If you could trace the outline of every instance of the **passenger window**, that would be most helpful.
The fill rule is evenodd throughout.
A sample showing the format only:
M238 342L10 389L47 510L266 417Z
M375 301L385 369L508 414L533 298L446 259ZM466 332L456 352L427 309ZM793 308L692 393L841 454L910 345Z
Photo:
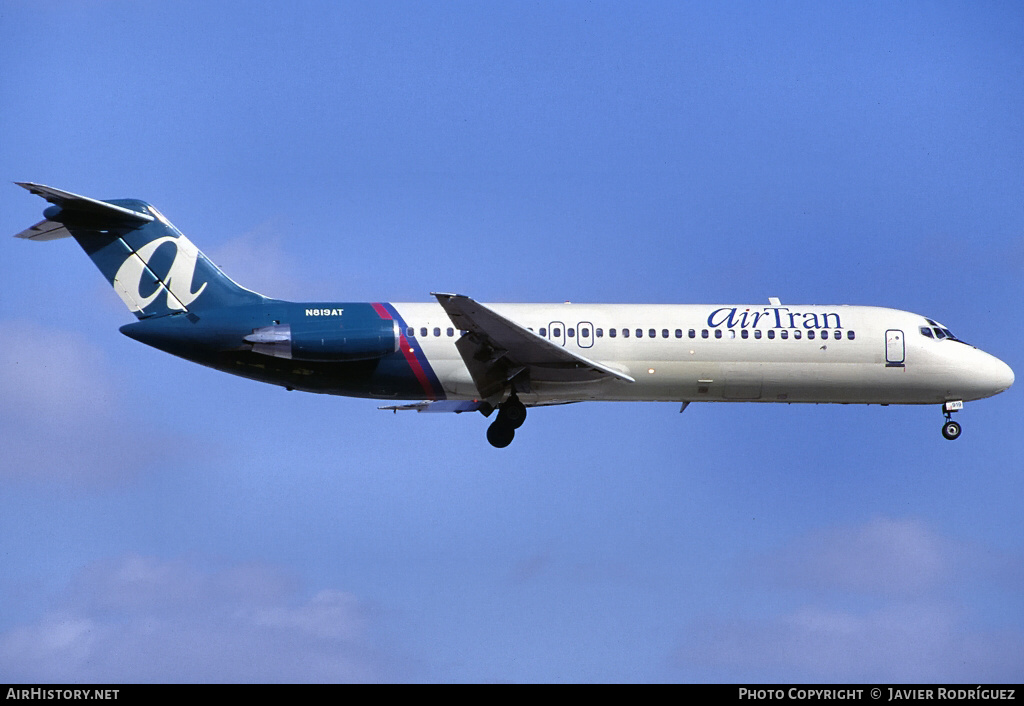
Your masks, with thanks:
M559 328L553 328L552 331L552 337L557 338L561 337L561 329Z
M635 332L637 338L642 338L643 336L643 330L639 328L637 328Z
M441 330L438 326L433 329L433 334L436 338L441 336Z
M622 333L623 338L629 338L630 333L628 328L623 328Z
M793 335L794 339L800 339L802 334L800 330L794 330Z
M842 338L842 332L840 331L835 331L833 335L834 339L839 340L843 339Z
M767 335L769 339L774 339L775 337L775 331L774 329L770 329L769 331L768 329Z
M746 340L749 336L749 331L746 329L742 329L741 332L741 337Z
M446 329L446 333L448 337L453 337L454 335L454 329L450 327Z
M729 329L728 332L728 338L733 339L737 338L736 337L736 331L733 329Z
M847 332L847 337L850 341L855 339L855 334L853 330Z
M823 339L827 339L829 338L829 334L827 330L823 330L822 332L821 330L821 338Z
M664 338L668 338L669 336L669 330L667 329L663 329L662 332L662 337Z
M543 337L547 337L547 332L546 327L543 327L539 329L539 335Z
M581 337L585 338L589 338L590 334L589 329L587 328L582 328L584 329L580 329L580 333Z
M722 338L722 330L720 329L715 329L715 338L719 338L718 339Z
M780 336L783 340L788 338L788 330L784 329L780 331Z
M426 337L428 334L427 328L425 327L421 327L420 332L420 333L422 337Z
M615 338L617 334L617 329L613 328L609 330L609 335L611 338Z
M657 334L656 329L649 329L648 334L649 338L656 338ZM666 333L667 335L667 330Z
M603 330L602 328L599 328L595 329L595 334L596 338L602 338L603 336Z
M688 333L688 337L692 339L696 337L696 333L694 329L689 329Z
M406 336L410 338L415 336L415 331L413 327L408 327L406 330Z
M675 329L675 336L678 340L679 339L683 337L683 334L682 329Z
M567 337L571 338L576 336L575 335L575 330L572 328L568 328L567 331Z
M701 333L702 338L706 339L709 337L709 333L707 329L703 329Z
M759 330L755 330L754 333L754 338L757 339L761 339L763 333Z

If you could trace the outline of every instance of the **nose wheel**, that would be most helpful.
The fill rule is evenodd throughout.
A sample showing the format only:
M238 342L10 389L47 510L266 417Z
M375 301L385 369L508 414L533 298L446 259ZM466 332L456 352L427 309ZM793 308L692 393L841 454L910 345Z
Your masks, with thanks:
M961 428L960 424L954 421L948 419L943 426L942 433L945 438L949 440L955 440L961 435Z
M504 404L500 405L496 420L487 429L487 439L490 444L498 449L506 447L514 440L515 432L525 421L527 412L525 407L514 392Z
M951 420L951 414L963 408L963 401L950 401L943 404L943 409L946 420L942 429L942 435L948 440L954 440L959 438L962 430L960 424Z

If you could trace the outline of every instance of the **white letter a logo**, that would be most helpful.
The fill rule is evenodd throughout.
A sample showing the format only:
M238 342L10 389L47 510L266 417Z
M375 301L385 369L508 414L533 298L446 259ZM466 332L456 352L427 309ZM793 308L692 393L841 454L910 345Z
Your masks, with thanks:
M173 311L183 310L202 293L206 286L205 281L195 293L191 291L199 250L184 236L164 236L148 243L127 258L116 273L113 284L115 290L131 311L138 312L150 305L163 291L167 291L167 308ZM173 262L167 275L162 281L148 269L149 260L160 246L168 242L174 243L177 249ZM142 296L140 289L144 276L148 279L152 278L157 286L154 292L146 298Z

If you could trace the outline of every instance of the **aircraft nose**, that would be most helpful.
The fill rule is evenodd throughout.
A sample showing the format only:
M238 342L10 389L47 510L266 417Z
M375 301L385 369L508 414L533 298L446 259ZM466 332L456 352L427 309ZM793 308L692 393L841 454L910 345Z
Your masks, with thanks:
M1015 382L1015 376L1012 369L1004 362L998 359L995 359L999 369L996 373L997 383L997 392L1001 392L1009 388Z
M988 394L992 395L1000 393L1009 388L1015 382L1015 376L1012 369L1003 361L993 356L986 354L986 359L980 367L978 371L979 375L984 381L984 387L988 390Z

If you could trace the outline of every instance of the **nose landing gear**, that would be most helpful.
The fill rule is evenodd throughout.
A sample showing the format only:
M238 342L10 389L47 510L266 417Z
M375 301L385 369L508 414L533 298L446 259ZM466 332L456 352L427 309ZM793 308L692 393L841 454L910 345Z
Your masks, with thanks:
M945 438L949 440L955 440L961 435L961 427L958 423L947 418L946 422L943 426L942 433Z
M962 430L960 424L951 420L951 413L963 409L963 401L948 401L943 404L943 409L946 420L943 426L942 431L943 436L948 440L956 440L960 435Z
M514 392L500 407L495 421L487 429L487 441L496 448L503 448L508 446L514 438L515 432L525 421L527 412L526 408L519 399Z

